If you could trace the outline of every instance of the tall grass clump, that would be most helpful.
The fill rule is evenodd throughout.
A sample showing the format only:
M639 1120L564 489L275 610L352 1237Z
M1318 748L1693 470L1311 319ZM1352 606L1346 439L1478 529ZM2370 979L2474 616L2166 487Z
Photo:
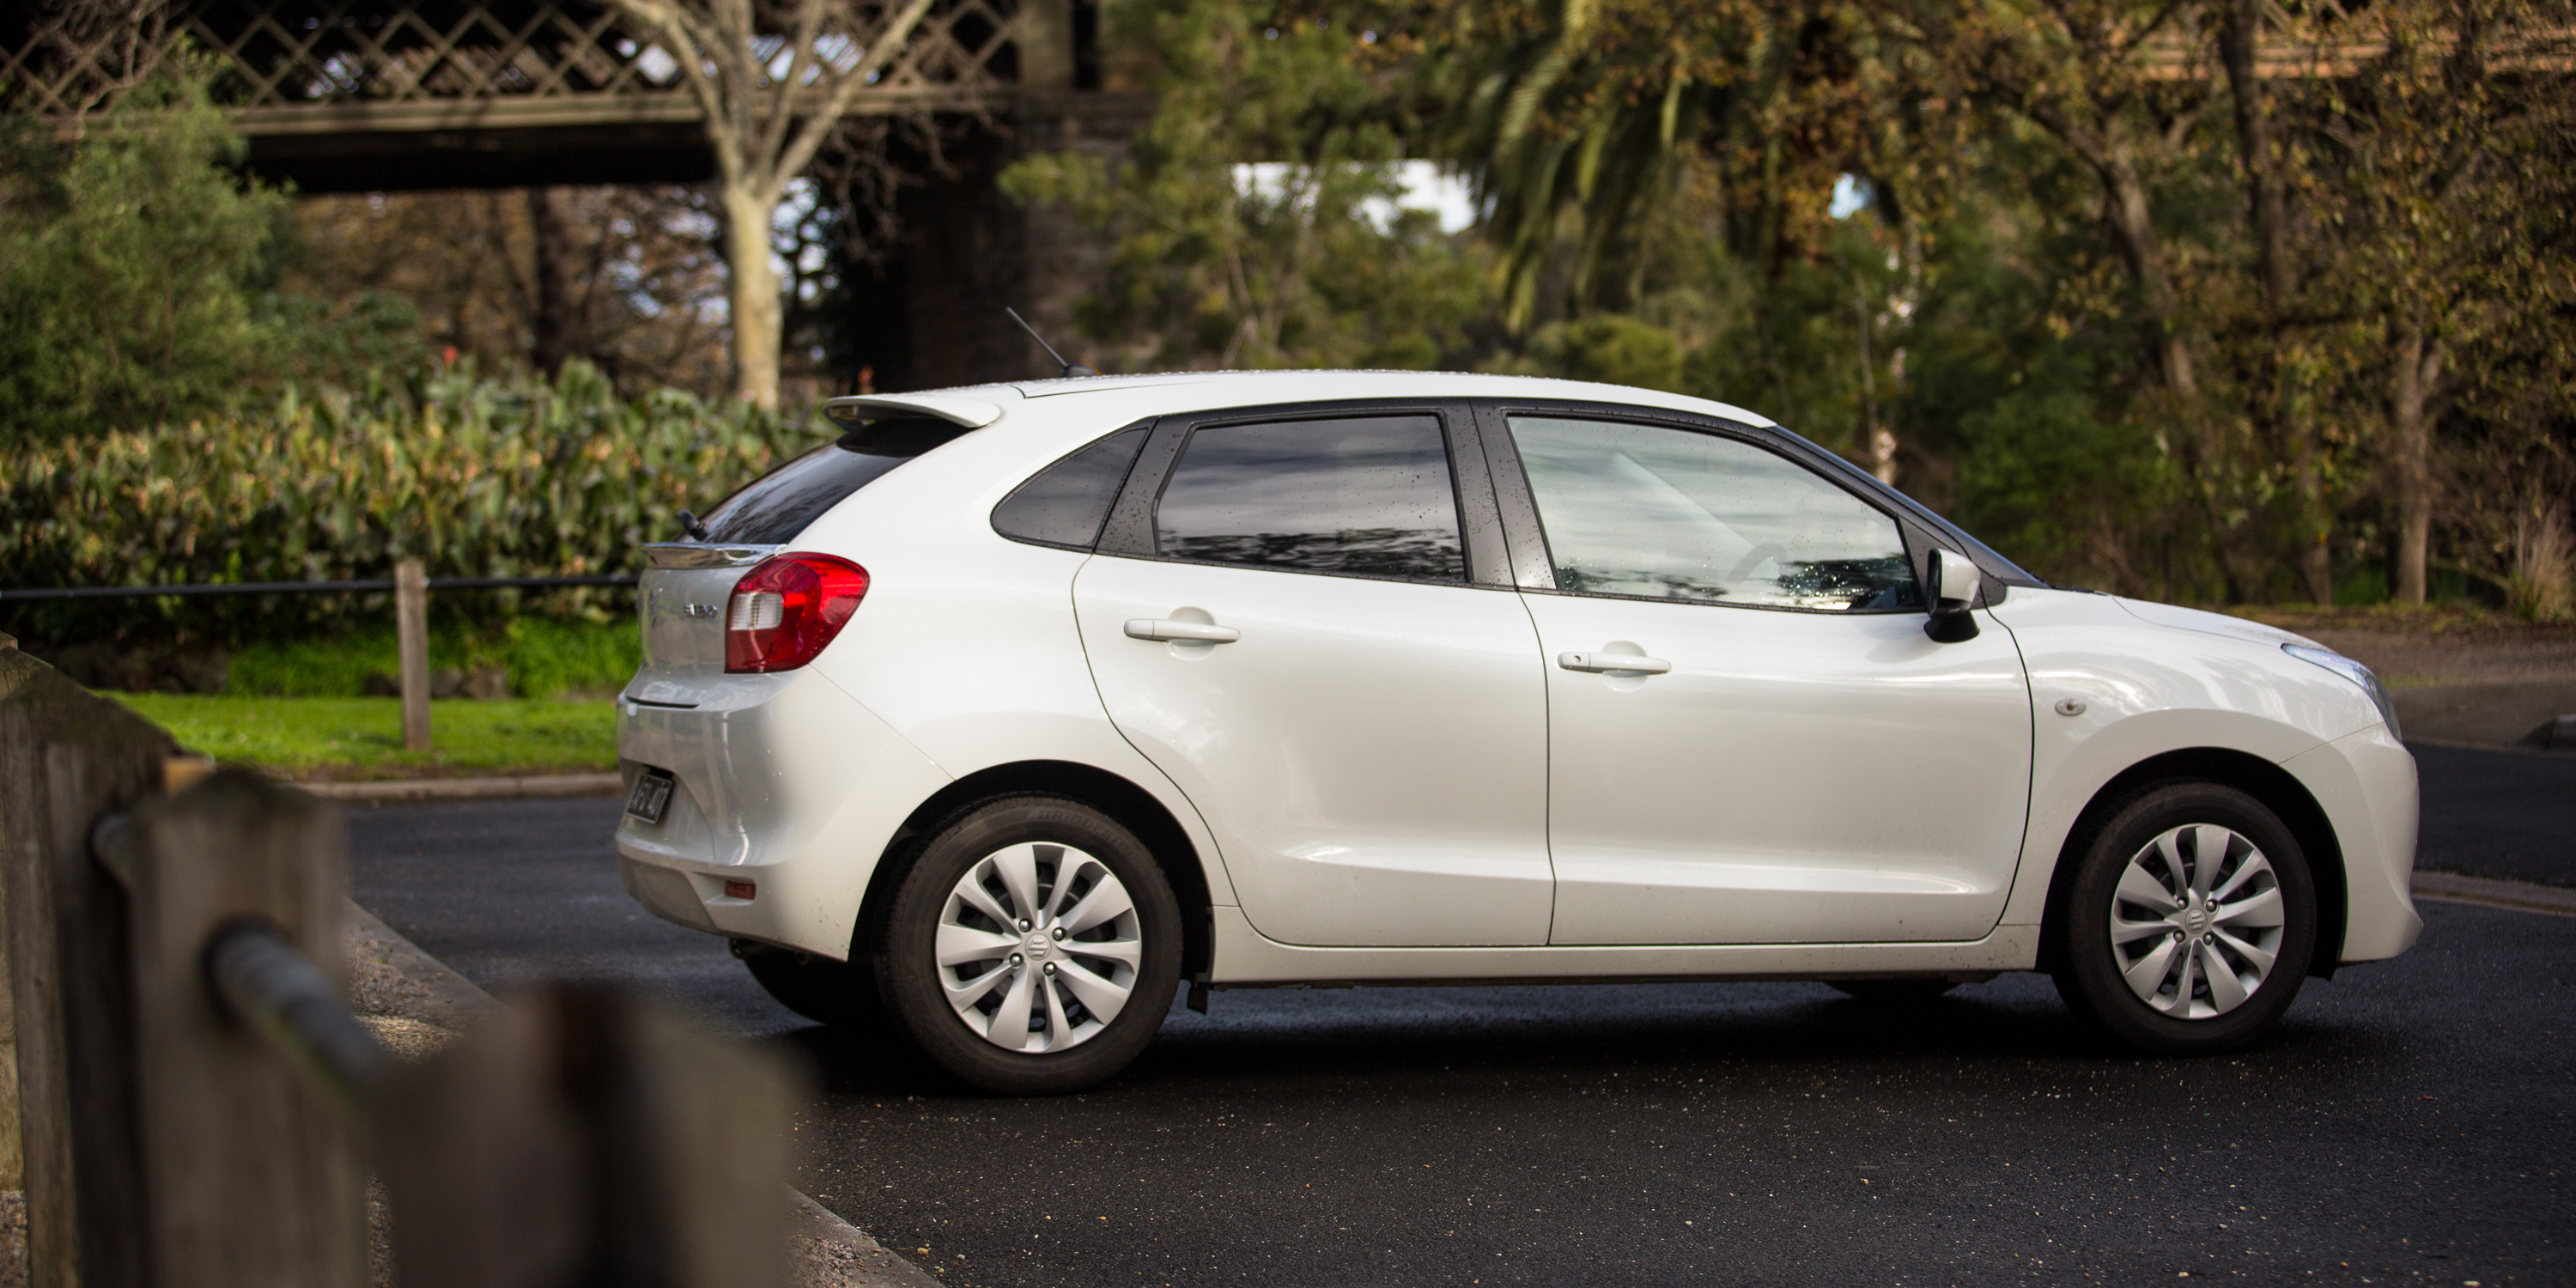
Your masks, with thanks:
M420 557L433 577L579 575L634 571L637 543L675 538L677 509L705 510L732 490L821 439L822 423L664 389L627 402L593 368L571 362L555 380L508 386L459 369L434 371L408 386L381 382L357 393L286 394L268 409L0 450L0 580L21 587L381 579L399 558ZM223 646L336 633L358 615L381 615L381 596L297 594L0 603L0 624L17 633L58 640L193 640ZM598 621L611 595L550 595L553 609ZM442 612L507 613L513 597L476 595L485 608L442 604Z

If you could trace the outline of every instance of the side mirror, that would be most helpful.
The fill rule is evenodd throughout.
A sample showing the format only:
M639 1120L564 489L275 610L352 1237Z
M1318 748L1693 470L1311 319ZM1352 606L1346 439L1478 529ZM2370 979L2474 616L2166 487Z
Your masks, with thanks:
M1964 555L1948 549L1936 549L1928 571L1926 591L1930 604L1930 614L1925 626L1926 635L1937 642L1948 643L1974 639L1979 633L1979 628L1970 612L1979 588L1979 573L1973 562Z

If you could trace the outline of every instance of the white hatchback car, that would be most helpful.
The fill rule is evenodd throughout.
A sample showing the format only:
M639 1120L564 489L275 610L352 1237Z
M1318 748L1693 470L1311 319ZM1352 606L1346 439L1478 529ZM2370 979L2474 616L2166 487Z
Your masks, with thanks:
M2301 637L2222 616L2048 586L1873 477L1755 415L1635 388L1459 374L1285 372L1070 379L833 401L849 432L734 494L677 542L646 547L643 666L621 698L620 753L630 804L616 836L627 890L660 917L729 938L761 983L793 1009L822 1021L890 1020L946 1069L1000 1092L1062 1092L1109 1077L1149 1043L1183 981L1198 1008L1210 989L1308 984L1820 979L1883 1000L1929 995L2004 971L2049 970L2071 1006L2135 1049L2186 1054L2241 1045L2279 1019L2305 976L2403 952L2421 929L2408 895L2417 817L2415 766L2371 673Z

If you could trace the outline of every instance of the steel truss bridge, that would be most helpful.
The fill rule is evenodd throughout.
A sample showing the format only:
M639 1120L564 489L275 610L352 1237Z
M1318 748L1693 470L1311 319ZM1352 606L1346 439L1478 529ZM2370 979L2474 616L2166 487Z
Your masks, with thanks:
M696 182L715 173L699 104L672 52L602 0L0 0L0 108L47 119L70 138L157 64L187 46L216 61L215 96L247 143L249 169L308 193ZM937 0L896 57L848 110L852 116L930 115L947 122L944 171L900 193L901 240L879 266L861 343L885 388L916 388L1038 373L1033 348L1001 319L1004 305L1018 308L1086 360L1100 360L1072 327L1073 303L1092 286L1106 247L1059 210L1018 208L990 180L1011 157L1040 149L1119 150L1150 110L1149 98L1097 89L1097 0ZM856 0L860 31L884 20L900 0ZM123 22L97 22L99 7L122 7ZM77 28L61 15L76 5L92 20Z
M19 1L0 14L0 102L71 129L133 83L138 73L186 45L216 60L215 95L249 145L251 168L310 192L696 180L713 172L699 108L673 52L600 0L130 0L122 18L75 23L71 8ZM856 99L856 115L959 114L1039 127L1111 105L1094 101L1096 8L1090 0L939 0L886 71ZM881 0L861 0L862 15L893 10Z

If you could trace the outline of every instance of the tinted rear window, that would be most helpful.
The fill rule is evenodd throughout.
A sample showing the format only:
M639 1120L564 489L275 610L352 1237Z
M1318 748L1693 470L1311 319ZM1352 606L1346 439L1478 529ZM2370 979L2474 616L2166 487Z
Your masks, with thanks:
M1140 425L1094 442L1035 475L996 508L993 519L996 530L1007 537L1036 543L1087 549L1096 546L1101 528L1146 438L1149 428Z
M1408 416L1226 425L1196 429L1167 482L1157 510L1156 549L1165 557L1313 572L1454 582L1466 580L1460 529L1441 423L1431 416Z
M711 543L774 545L791 541L824 512L899 465L967 433L967 427L925 416L880 420L852 430L834 442L800 456L730 496L703 519Z

